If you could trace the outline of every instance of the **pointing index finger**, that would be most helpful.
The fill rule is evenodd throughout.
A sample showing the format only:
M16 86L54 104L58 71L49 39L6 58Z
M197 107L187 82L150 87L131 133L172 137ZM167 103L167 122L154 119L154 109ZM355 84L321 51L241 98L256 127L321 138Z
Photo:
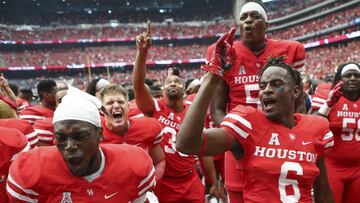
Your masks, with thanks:
M147 36L151 36L151 22L149 19L147 22L147 28L146 32Z

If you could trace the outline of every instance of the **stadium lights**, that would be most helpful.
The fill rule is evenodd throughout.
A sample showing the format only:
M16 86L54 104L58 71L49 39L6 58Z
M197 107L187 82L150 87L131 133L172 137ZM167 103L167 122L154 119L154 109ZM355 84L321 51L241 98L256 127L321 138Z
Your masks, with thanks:
M6 1L1 2L4 4L6 4Z
M108 10L108 14L111 14L113 12L110 10Z

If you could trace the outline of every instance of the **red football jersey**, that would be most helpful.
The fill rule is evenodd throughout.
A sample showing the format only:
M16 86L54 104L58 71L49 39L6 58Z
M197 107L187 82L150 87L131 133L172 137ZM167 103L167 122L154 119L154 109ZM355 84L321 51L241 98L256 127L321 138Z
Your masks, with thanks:
M328 95L331 89L332 84L330 83L319 83L316 88L315 92L313 96L311 96L311 108L312 110L316 110L320 108L326 101Z
M26 120L30 122L31 124L35 123L36 120L38 120L46 118L52 118L54 113L54 110L43 107L39 105L35 106L31 106L23 110L20 115L20 119Z
M30 106L31 106L31 105L28 101L21 98L17 98L17 112L19 113L26 108Z
M192 155L187 155L177 151L175 143L177 137L177 133L188 109L188 105L183 105L186 107L182 112L178 113L173 112L166 104L164 99L153 99L153 117L157 119L162 124L163 128L163 139L161 145L165 154L166 163L166 167L164 176L176 177L183 176L191 174L196 174L195 163L195 157Z
M274 202L303 202L312 203L311 189L316 178L319 174L319 170L316 164L319 158L325 154L334 144L333 135L329 128L329 123L326 118L312 115L295 114L296 124L293 128L289 129L278 123L267 119L262 111L249 107L239 105L232 110L223 120L221 127L234 136L242 146L244 150L243 162L244 166L244 198L245 202Z
M129 100L129 105L128 116L129 118L134 117L144 117L144 115L139 109L136 104L136 101L135 100L131 100L130 102Z
M1 202L7 202L7 198L5 186L9 168L12 161L16 159L16 158L20 152L28 151L30 149L30 145L28 143L27 139L20 131L13 129L8 128L0 127L0 198Z
M129 118L128 120L130 125L126 134L120 135L116 133L111 131L106 127L104 118L102 118L103 138L103 143L119 144L124 143L137 146L142 148L147 151L156 145L160 143L163 137L162 130L162 125L154 118L144 117L139 118Z
M344 97L341 97L331 110L328 116L330 123L330 130L334 133L335 145L332 150L327 157L332 159L340 163L344 163L347 165L351 165L351 163L360 163L360 113L360 99L355 102L349 100Z
M9 198L13 202L72 202L116 202L127 203L143 196L145 193L153 188L155 183L154 170L151 159L144 150L139 148L128 145L114 145L109 144L100 146L102 157L101 168L95 173L85 177L80 177L72 175L62 157L55 146L37 148L28 152L20 154L11 166L7 182L7 190Z
M284 61L292 66L301 72L304 72L305 56L305 50L302 44L295 41L276 40L266 39L266 48L260 55L256 55L240 41L235 41L233 45L236 55L236 60L231 69L224 73L224 78L230 89L229 102L229 110L240 104L250 106L256 108L260 105L258 97L259 90L257 73L263 68L270 56L276 57L285 55L287 57ZM214 49L215 45L209 47L207 54L207 60L209 60L213 49Z
M38 135L40 141L44 142L50 145L54 145L54 128L52 122L52 118L43 118L45 119L38 120L37 119L33 125L33 127Z
M37 144L39 139L38 140L38 136L32 125L28 122L23 120L13 118L9 119L0 119L0 126L3 127L16 129L23 133L26 136L31 147L32 148L33 148L38 145Z
M226 83L229 87L228 111L232 109L239 104L249 106L256 108L261 108L258 96L259 92L258 78L257 74L267 62L269 56L276 57L284 55L286 56L285 62L292 65L295 68L301 72L304 72L305 56L305 49L301 43L294 41L276 40L266 39L266 48L260 55L256 55L240 41L235 41L233 45L236 55L236 60L231 69L223 74ZM233 190L240 191L243 186L242 179L242 172L240 171L243 167L241 161L236 161L231 152L226 152L226 188ZM216 45L214 44L209 47L207 54L207 60L211 59L211 54Z

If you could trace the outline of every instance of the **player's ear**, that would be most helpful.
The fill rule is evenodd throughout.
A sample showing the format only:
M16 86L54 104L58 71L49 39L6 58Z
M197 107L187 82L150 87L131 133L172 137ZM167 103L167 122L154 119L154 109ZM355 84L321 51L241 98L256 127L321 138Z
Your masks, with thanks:
M296 99L301 95L302 91L303 91L301 86L297 85L295 85L293 89L293 97Z
M265 24L265 32L267 32L269 28L269 23L267 21Z

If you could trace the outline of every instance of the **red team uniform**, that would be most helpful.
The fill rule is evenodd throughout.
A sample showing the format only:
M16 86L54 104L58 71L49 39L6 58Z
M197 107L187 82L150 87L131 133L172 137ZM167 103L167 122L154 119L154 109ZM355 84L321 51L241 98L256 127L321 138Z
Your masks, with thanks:
M128 116L129 118L136 117L144 117L144 115L139 109L136 104L136 101L134 100L130 100L128 104L129 104Z
M100 145L102 160L100 169L95 173L85 177L80 177L72 175L62 157L55 146L46 147L42 147L19 155L10 168L9 177L7 181L7 191L11 202L37 202L41 203L46 202L108 202L127 203L144 196L146 192L152 189L155 184L154 168L151 160L145 151L139 148L126 145Z
M228 112L241 103L241 105L251 106L255 108L260 108L260 104L258 96L259 92L258 78L257 74L264 66L270 56L276 57L285 55L287 57L283 62L290 64L300 72L304 71L305 50L302 44L294 41L274 40L266 39L266 46L264 50L260 55L256 55L240 41L235 41L233 45L236 56L236 60L231 69L224 72L224 79L229 88ZM239 192L243 190L243 170L242 161L237 161L234 157L231 152L225 152L225 180L226 188L230 191ZM211 54L215 47L215 43L209 47L207 54L207 60L210 60ZM242 200L235 200L238 202Z
M16 129L26 136L31 147L32 148L36 147L39 139L38 140L38 136L32 125L28 122L23 120L12 118L10 119L0 119L0 126L3 127Z
M203 203L205 195L204 187L197 173L195 165L195 156L183 154L177 151L175 145L177 133L188 109L187 104L182 112L178 113L173 112L166 104L165 99L153 99L153 117L159 120L163 127L163 139L160 144L164 152L166 161L166 166L164 175L160 181L157 184L154 191L160 202L196 202Z
M332 85L331 83L319 83L316 88L314 95L311 96L311 108L314 112L314 110L318 110L326 101L328 95L331 89Z
M54 145L54 128L52 122L53 119L51 118L43 118L45 119L38 120L37 119L33 125L33 127L38 135L39 139L39 141L41 141L48 144L49 145Z
M0 127L0 157L1 155L0 162L0 198L1 202L6 203L8 198L7 198L5 186L6 185L6 181L8 174L9 168L12 161L15 160L20 152L28 151L30 148L27 139L22 133L17 130L6 128Z
M17 98L17 112L19 113L26 108L30 107L31 105L28 101L21 98Z
M329 122L322 117L310 115L295 114L296 125L291 129L287 128L280 124L267 119L262 111L249 107L239 105L229 112L221 124L221 128L233 135L242 146L244 150L243 162L244 166L244 201L249 203L280 202L287 203L291 202L312 203L311 189L316 178L320 173L316 163L320 157L324 155L334 144L333 135L329 128Z
M38 120L46 118L52 118L54 113L54 110L37 105L38 106L31 106L23 110L20 115L20 119L26 120L30 122L32 124L34 124L36 120Z
M102 143L111 144L120 144L125 143L130 145L134 145L142 148L147 151L152 148L156 145L160 143L163 137L162 132L162 125L154 118L144 117L139 118L128 118L130 125L127 131L124 135L120 135L110 130L106 127L104 118L102 118L103 138Z
M330 129L334 134L335 144L332 151L327 155L326 160L329 183L334 195L336 203L351 203L360 202L360 195L359 191L360 185L360 136L359 132L360 126L360 99L355 102L349 100L344 97L341 97L331 110L328 116L330 123ZM346 199L341 199L343 197Z

